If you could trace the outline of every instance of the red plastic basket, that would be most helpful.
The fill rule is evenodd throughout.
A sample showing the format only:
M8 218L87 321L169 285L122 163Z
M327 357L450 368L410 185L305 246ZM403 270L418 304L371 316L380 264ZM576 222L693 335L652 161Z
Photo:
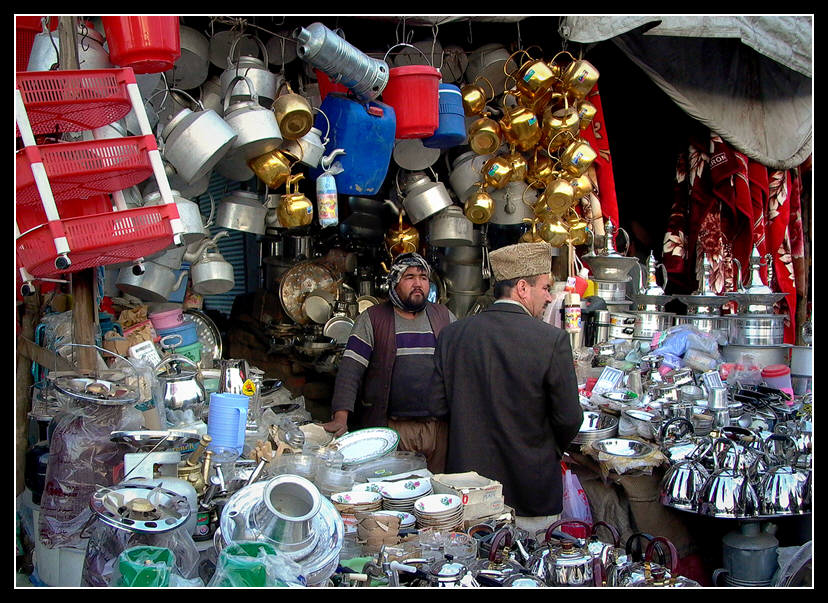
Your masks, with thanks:
M152 206L62 220L55 226L62 227L70 249L69 256L72 262L69 268L62 271L57 269L54 262L57 256L51 222L24 233L16 241L18 261L35 277L47 277L64 272L73 272L93 267L126 262L161 251L173 244L173 234L170 220L179 217L175 203Z
M33 134L90 130L118 121L127 115L132 108L127 85L136 82L132 69L121 69L18 72L16 78L31 126Z
M109 193L126 189L147 179L153 172L148 151L157 149L155 136L150 135L66 143L62 143L25 147L16 154L16 183L17 205L42 203L31 168L31 164L42 161L51 186L53 197L57 200L85 198L102 193Z
M55 201L61 219L66 219L104 213L113 211L113 205L111 197L107 194L101 194L82 199L75 199ZM17 206L16 219L21 233L48 222L45 210L42 205L36 204Z

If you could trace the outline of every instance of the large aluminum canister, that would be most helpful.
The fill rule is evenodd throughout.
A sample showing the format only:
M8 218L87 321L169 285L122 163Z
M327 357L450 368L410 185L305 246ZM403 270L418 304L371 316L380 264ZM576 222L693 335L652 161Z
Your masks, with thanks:
M379 97L387 84L389 76L389 67L383 60L370 57L353 46L321 23L312 23L307 28L299 27L293 32L292 37L297 40L297 54L304 61L328 75L334 83L340 83L348 87L361 101L371 101Z

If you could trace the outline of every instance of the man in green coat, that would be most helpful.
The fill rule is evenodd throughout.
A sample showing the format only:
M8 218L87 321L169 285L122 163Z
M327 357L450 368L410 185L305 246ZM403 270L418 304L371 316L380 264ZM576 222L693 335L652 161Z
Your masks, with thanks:
M434 355L433 404L445 400L449 409L449 438L446 471L451 473L473 471L502 483L505 503L515 509L517 526L534 534L557 520L563 505L561 461L564 450L578 433L583 419L569 338L565 332L540 320L545 307L552 299L549 292L552 250L546 242L515 244L493 251L490 260L496 282L494 290L495 302L484 311L446 326L439 336Z

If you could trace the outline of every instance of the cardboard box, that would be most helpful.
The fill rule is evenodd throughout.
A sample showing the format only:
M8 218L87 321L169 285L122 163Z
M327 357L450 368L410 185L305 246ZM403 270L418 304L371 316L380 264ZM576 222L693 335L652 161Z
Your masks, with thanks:
M501 513L504 508L504 501L500 482L484 477L475 472L465 472L467 473L443 474L437 474L432 477L432 485L435 494L452 494L460 497L464 505L464 520L472 520Z
M499 513L494 514L490 516L480 517L470 519L464 517L463 528L464 531L468 531L472 527L478 524L490 521L496 522L498 524L503 522L511 524L515 524L515 518L514 511L511 507L504 505L503 510Z

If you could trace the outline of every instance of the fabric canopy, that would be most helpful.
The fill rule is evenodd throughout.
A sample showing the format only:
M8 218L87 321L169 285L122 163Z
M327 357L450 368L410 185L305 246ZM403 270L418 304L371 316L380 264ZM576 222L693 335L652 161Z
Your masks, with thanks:
M569 16L564 19L561 31L570 41L589 43L610 39L689 115L701 122L746 156L770 168L787 169L798 166L810 155L812 146L812 17L746 17L712 16L702 17L640 16Z

